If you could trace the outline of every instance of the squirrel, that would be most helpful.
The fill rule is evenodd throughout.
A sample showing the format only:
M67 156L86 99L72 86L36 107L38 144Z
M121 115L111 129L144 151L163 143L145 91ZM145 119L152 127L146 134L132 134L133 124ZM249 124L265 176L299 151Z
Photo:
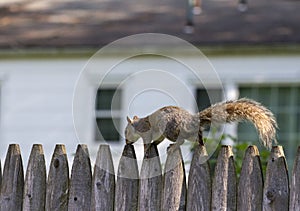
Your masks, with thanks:
M276 144L276 129L278 128L276 120L272 112L254 100L243 98L237 100L221 102L213 105L195 114L192 114L182 108L175 106L167 106L159 109L153 113L143 118L141 118L134 116L132 120L127 116L127 125L125 131L126 144L132 144L142 137L145 146L152 143L157 144L161 143L166 138L171 141L178 147L186 140L193 141L198 141L200 145L204 145L202 137L202 132L204 128L212 123L220 124L225 123L245 121L245 120L249 121L254 125L258 132L261 143L268 149L272 148L273 140Z

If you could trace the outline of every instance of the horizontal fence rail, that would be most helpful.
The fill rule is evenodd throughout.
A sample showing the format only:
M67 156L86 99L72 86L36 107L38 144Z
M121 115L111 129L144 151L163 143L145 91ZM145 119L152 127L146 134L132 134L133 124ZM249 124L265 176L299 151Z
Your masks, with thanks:
M68 210L150 210L191 210L195 211L220 210L281 210L300 210L300 148L299 146L292 173L290 185L285 157L281 146L274 146L268 159L265 180L263 176L259 153L257 146L249 146L245 153L239 178L237 176L231 146L221 146L213 176L211 173L205 146L196 146L191 163L187 183L184 164L180 149L169 150L163 170L156 145L146 147L140 173L138 167L133 145L125 145L115 176L111 151L108 145L100 145L93 171L91 164L87 146L82 144L78 145L76 153L74 158L70 176L65 145L56 145L52 158L47 177L44 155L42 145L33 145L26 171L25 178L19 145L13 144L8 148L2 175L0 166L0 211L13 210L55 210L59 211Z

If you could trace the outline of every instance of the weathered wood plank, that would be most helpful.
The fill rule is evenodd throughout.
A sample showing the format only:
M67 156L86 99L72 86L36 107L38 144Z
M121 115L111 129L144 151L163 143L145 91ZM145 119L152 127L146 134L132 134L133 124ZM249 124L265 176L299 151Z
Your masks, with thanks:
M256 146L249 146L246 151L245 154L242 165L240 177L238 187L238 191L237 210L246 210L253 211L262 210L263 186L263 177L260 159L258 150Z
M220 211L225 210L229 211L236 210L236 193L237 189L236 184L236 174L233 157L232 146L222 146L222 147L218 156L213 182L212 189L212 210Z
M113 162L111 153L109 145L100 145L97 156L96 161L94 168L94 171L92 183L92 210L95 211L111 211L114 209L115 187L115 178Z
M36 144L34 145L33 145L31 153L29 159L26 173L24 189L23 204L23 210L25 211L38 210L40 211L45 210L46 188L46 169L43 149L42 145Z
M72 167L70 183L69 198L68 207L68 211L80 211L84 210L87 211L91 209L91 198L92 182L92 178L91 165L88 151L87 146L83 144L79 144L77 148Z
M64 145L56 145L52 158L49 170L48 181L47 180L46 203L46 210L49 211L66 211L68 207L68 202L69 180L69 168L67 158L66 150Z
M175 144L169 148L165 166L164 173L164 180L163 182L164 186L163 191L163 195L162 210L176 211L179 210L185 210L186 206L186 182L184 164L180 148L174 149Z
M1 192L2 178L2 172L1 159L0 160L0 198L1 196Z
M296 157L294 163L292 176L291 181L290 199L289 210L298 211L300 211L300 145L298 148Z
M266 173L265 185L263 193L263 211L274 211L278 210L280 211L284 211L289 209L289 181L287 167L283 149L282 146L273 146L270 156L268 160L267 168Z
M223 146L219 154L212 187L208 163L202 161L208 157L203 146L197 146L191 164L188 193L186 189L184 166L180 150L171 151L168 155L163 179L161 173L161 167L156 145L150 145L145 154L139 179L137 163L133 145L126 145L118 167L118 174L115 194L115 179L111 153L108 145L100 145L92 179L90 162L87 148L84 144L78 146L72 169L72 181L70 187L70 198L68 198L69 182L69 171L65 147L57 144L51 162L47 184L46 205L46 210L67 210L69 201L69 210L115 210L134 210L182 210L194 210L236 210L236 205L238 210L289 210L300 210L300 166L300 146L298 149L297 156L295 160L291 186L291 196L289 200L289 185L287 168L282 146L273 147L268 163L265 186L262 191L263 181L259 153L255 146L250 146L245 153L238 189L238 197L236 197L236 176L231 146ZM0 210L22 210L22 205L24 210L45 210L45 195L46 171L43 150L41 145L33 145L29 160L24 185L23 168L19 145L14 144L9 146L3 171L2 184L1 183L1 163L0 167Z
M209 163L207 162L208 158L205 146L196 145L195 149L191 164L189 175L188 183L187 198L187 210L198 211L204 211L211 210L211 193L212 189L211 185L211 179Z
M18 144L11 144L9 146L5 161L3 173L3 180L1 190L0 206L0 210L7 211L15 211L22 210L22 205L24 185L24 176L22 160L20 149Z
M139 201L139 210L147 211L161 211L161 204L162 188L163 184L162 181L162 172L160 160L156 144L150 144L146 149L142 164L140 176Z
M139 182L138 167L135 153L133 145L125 145L119 164L118 168L116 188L115 203L115 211L134 211L138 209L138 198Z

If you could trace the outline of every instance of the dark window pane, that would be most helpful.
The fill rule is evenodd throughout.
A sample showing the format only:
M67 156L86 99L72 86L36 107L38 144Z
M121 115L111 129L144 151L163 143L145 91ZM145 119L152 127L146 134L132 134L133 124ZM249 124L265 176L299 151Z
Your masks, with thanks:
M114 119L114 121L110 118L99 118L96 120L99 130L99 131L97 130L96 133L96 140L103 140L103 137L105 141L119 141L120 137L118 130L117 131L116 127L119 128L120 126L120 119ZM100 136L99 132L101 133L102 137Z
M272 110L277 118L277 121L279 126L279 130L277 130L277 139L280 145L283 145L286 152L289 158L294 157L295 148L299 142L300 138L300 108L299 110L300 102L300 86L294 87L296 86L279 85L275 86L273 84L269 86L260 86L256 87L252 86L240 88L241 97L251 92L253 93L253 99L258 101L262 103L267 107ZM238 134L239 140L244 140L248 138L245 127L239 124L238 130ZM288 164L290 168L292 165L292 160L290 159Z
M115 89L99 89L97 93L96 102L96 110L120 110L121 106L121 90ZM112 104L113 102L113 106Z
M196 99L198 108L198 111L196 112L203 110L211 105L216 103L222 101L222 90L220 89L207 89L209 90L203 89L197 89L196 95ZM210 127L209 126L205 128L205 131L210 131Z
M291 116L288 112L278 112L276 116L277 118L278 123L280 124L279 126L280 128L279 133L293 132L291 130L290 120Z
M259 87L257 91L258 91L258 98L259 102L266 106L269 106L271 103L271 99L272 97L271 92L271 88L269 87Z
M196 100L197 98L197 103L199 111L200 111L209 106L210 106L210 104L207 92L205 91L207 90L202 89L198 89L196 95L197 93Z
M296 102L299 109L300 109L300 88L299 86L296 90L296 95L297 97Z
M296 129L300 136L300 111L298 111L296 118ZM298 137L299 139L300 142L300 137Z
M290 105L291 101L291 87L280 87L278 91L279 101L278 100L279 106L292 106Z
M197 103L199 111L200 111L208 107L212 104L222 101L222 93L221 89L207 89L209 90L203 89L197 89L196 97L197 99Z
M253 98L252 93L252 89L250 88L245 87L241 87L239 91L240 95L240 98L245 98L243 97L249 98Z
M254 142L258 140L258 135L255 128L251 123L247 122L240 122L238 125L238 141L241 141Z
M238 124L238 129L239 133L244 134L250 133L249 132L249 128L247 123L243 122L242 122Z

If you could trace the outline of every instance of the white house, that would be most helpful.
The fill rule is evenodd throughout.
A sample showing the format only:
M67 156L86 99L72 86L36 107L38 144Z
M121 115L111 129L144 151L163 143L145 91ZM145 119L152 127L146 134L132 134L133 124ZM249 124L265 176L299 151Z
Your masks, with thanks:
M44 59L34 58L29 60L15 59L0 59L1 75L1 133L0 152L2 163L9 144L14 143L20 143L24 162L26 164L32 144L37 143L43 144L46 156L47 163L49 163L55 144L62 143L66 145L70 160L72 160L77 144L84 143L88 145L92 160L95 160L95 154L104 135L105 143L110 144L117 161L124 146L123 130L126 124L126 116L145 116L164 105L177 105L185 108L191 112L198 112L197 102L200 109L210 103L206 93L207 90L212 102L241 97L250 97L258 100L267 106L276 114L280 128L278 142L285 146L287 158L292 160L299 142L300 132L300 55L278 55L208 56L209 63L204 59L199 62L199 55L184 55L177 51L172 51L173 59L155 55L142 55L123 60L124 54L120 53L105 57L94 57L88 61L87 57ZM238 127L234 124L225 127L225 133L238 137L240 141L245 140L258 140L249 124ZM141 159L143 150L141 141L135 144L138 158ZM186 160L190 158L189 145L183 145L183 155ZM160 153L164 156L169 141L159 147ZM96 122L98 122L102 136L99 136ZM110 72L106 72L112 64L116 64ZM188 69L199 64L198 69ZM174 59L179 57L185 64Z
M280 127L278 140L284 147L288 160L292 162L300 139L300 55L299 51L300 35L300 3L295 1L272 0L272 8L268 0L253 0L249 3L247 12L241 13L236 10L236 3L231 1L204 1L201 16L194 16L193 34L185 34L183 30L186 20L186 11L187 1L175 0L153 0L149 1L131 0L126 1L110 0L96 0L82 1L72 0L16 1L1 0L0 5L0 91L0 158L3 164L8 145L12 143L20 143L25 164L26 163L33 143L43 143L48 165L56 143L64 143L68 151L68 157L72 160L77 144L87 143L93 162L99 145L105 140L111 147L117 161L124 145L123 131L126 124L126 116L145 116L164 105L178 105L194 113L214 102L241 97L248 97L260 101L275 113ZM253 127L248 124L232 124L225 127L223 132L234 137L238 137L238 141L256 141L258 137ZM141 39L136 35L124 40L114 41L129 35L148 32L174 35L148 34ZM190 159L190 144L182 145L184 158ZM143 151L142 143L135 144L138 159L142 158ZM159 147L161 155L165 156L166 147L170 143L166 142ZM205 57L197 48L201 49L206 46ZM225 139L225 143L232 144L232 139ZM111 43L98 52L97 49Z

